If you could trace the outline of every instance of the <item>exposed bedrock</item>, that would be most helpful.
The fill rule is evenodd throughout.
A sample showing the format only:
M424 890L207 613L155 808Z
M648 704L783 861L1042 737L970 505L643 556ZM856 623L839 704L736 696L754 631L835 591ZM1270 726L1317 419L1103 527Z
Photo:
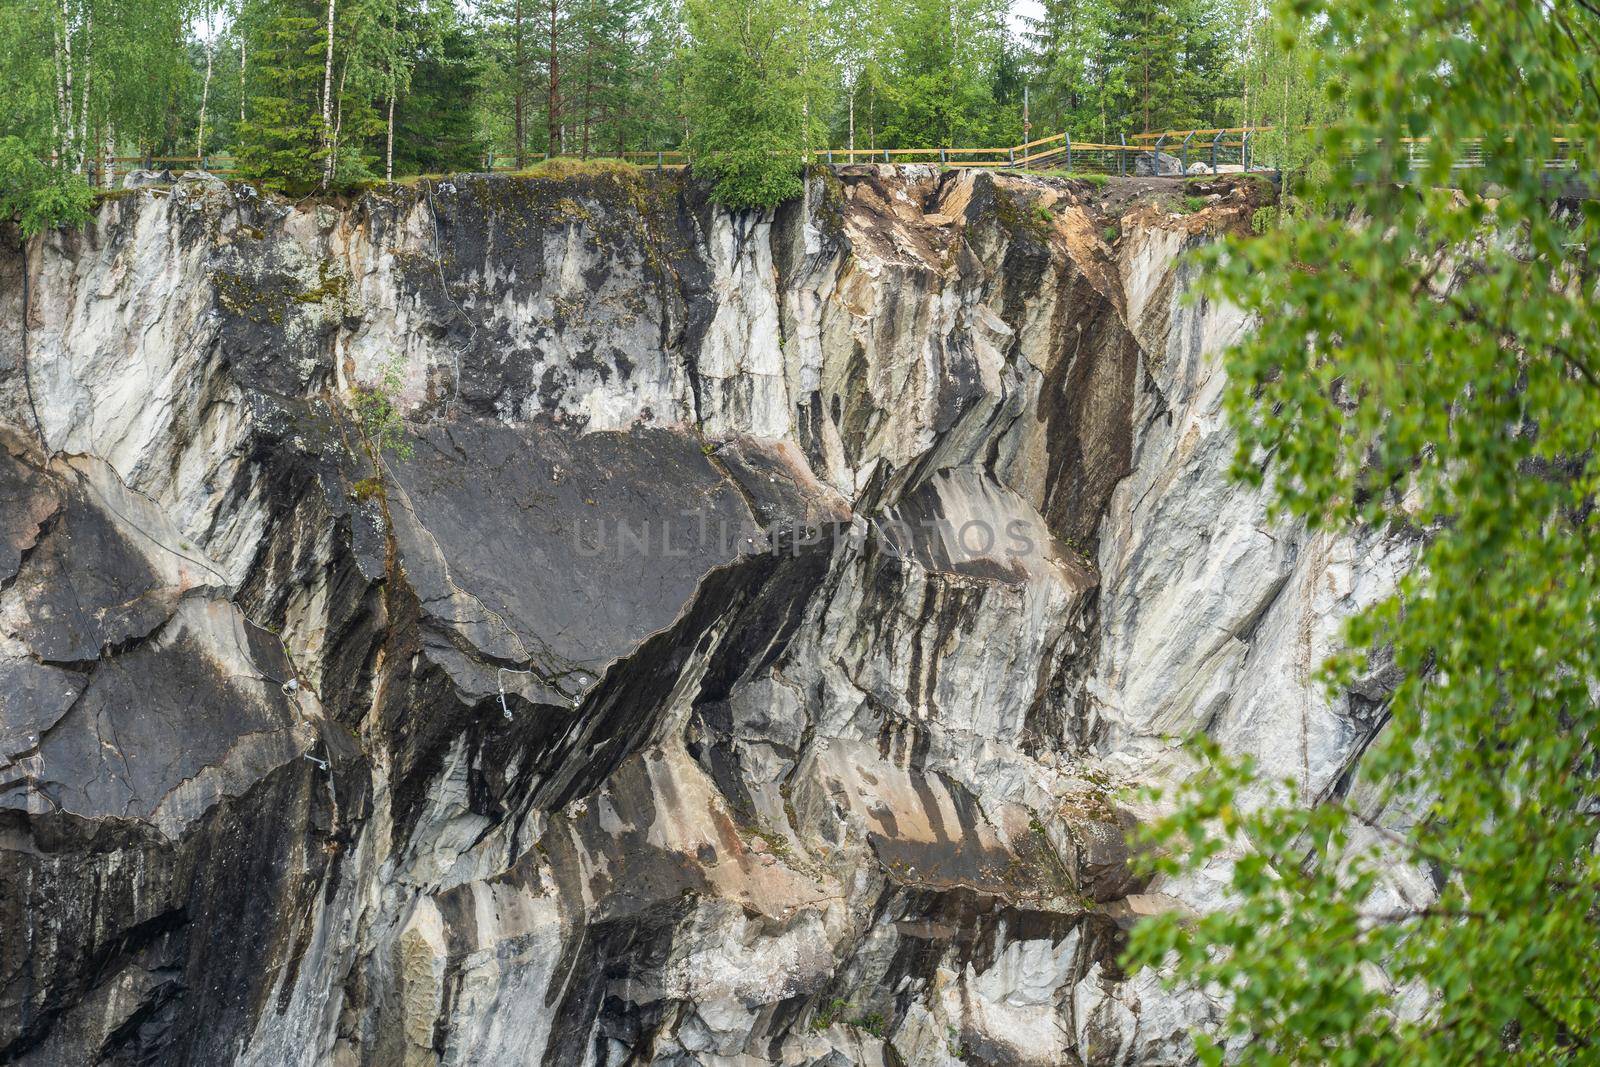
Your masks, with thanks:
M1209 206L1184 217L1138 199L1114 209L1084 182L865 166L812 177L803 199L766 214L728 214L682 176L600 174L563 180L463 177L296 205L199 177L110 199L87 230L5 243L0 312L0 1062L214 1064L1114 1064L1183 1062L1220 1005L1116 965L1128 923L1156 908L1216 906L1220 876L1147 886L1129 872L1125 786L1188 774L1172 739L1200 728L1329 794L1382 723L1385 677L1332 703L1309 682L1346 615L1390 589L1414 553L1404 536L1329 537L1269 522L1263 497L1230 484L1219 350L1246 325L1233 309L1182 300L1194 282L1182 252L1249 217L1263 190L1242 176L1196 188ZM1429 887L1398 872L1392 893L1414 903Z

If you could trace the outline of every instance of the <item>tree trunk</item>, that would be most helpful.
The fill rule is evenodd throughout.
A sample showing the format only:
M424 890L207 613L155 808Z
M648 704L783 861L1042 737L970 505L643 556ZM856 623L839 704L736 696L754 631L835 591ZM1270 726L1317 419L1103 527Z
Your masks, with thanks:
M394 116L396 95L392 79L391 81L387 117L385 164L385 181L393 181Z
M857 85L853 79L850 90L848 104L848 147L851 153L848 162L853 162L853 155L855 147L855 101Z
M327 164L327 181L331 181L336 173L342 127L343 97L349 71L350 60L348 55L342 68L337 91L335 96L336 102L333 134L330 144L330 152Z
M240 37L240 56L239 79L240 96L239 117L240 122L244 123L246 119L246 92L247 36L241 32Z
M397 92L397 77L394 57L392 52L387 64L388 72L388 103L386 120L385 169L385 181L393 181L394 116ZM398 26L399 5L397 2L391 9L390 46L397 48L399 39Z
M1251 120L1250 102L1251 68L1255 56L1254 49L1256 24L1253 15L1247 24L1247 32L1245 48L1245 72L1243 80L1242 93L1243 100L1241 125L1247 128L1252 125ZM1243 154L1241 149L1241 163L1243 160Z
M1281 145L1279 167L1281 177L1283 202L1287 203L1291 192L1292 168L1288 166L1289 130L1290 73L1292 69L1293 52L1284 57L1285 66L1283 106L1279 140Z
M623 90L619 95L621 101L612 117L614 127L617 158L626 158L626 125L629 112L628 103L631 92L632 65L628 47L628 24L624 19L620 30L617 54L625 65L618 73L618 77L623 80Z
M593 110L594 66L593 56L595 36L592 23L585 35L584 64L583 112L581 131L581 158L588 159L590 150L590 134ZM589 17L593 17L592 4Z
M324 187L331 180L333 149L330 140L333 101L332 94L332 79L334 46L335 0L328 0L326 20L326 39L324 77L321 108L322 120L321 140L324 155L323 178Z
M547 137L546 156L559 155L563 146L560 121L561 105L560 89L559 40L559 0L549 0L548 51L547 126Z
M526 72L525 41L523 23L523 0L515 0L513 8L514 86L513 102L514 118L514 153L517 170L526 169L527 163L525 110Z
M200 106L196 145L196 155L203 158L204 150L205 129L209 92L209 85L212 77L215 48L215 38L211 20L211 12L208 5L207 16L206 69L203 81L202 98Z
M64 57L62 88L60 99L64 160L69 168L76 169L74 154L75 125L74 114L73 60L71 42L72 28L67 0L61 0L62 53Z
M76 152L78 159L77 169L82 173L88 161L88 116L92 95L93 71L93 10L91 6L86 14L85 25L85 38L83 52L84 71L82 97L78 107L78 123L75 136Z
M62 55L62 46L63 36L59 28L53 34L54 87L56 96L56 107L52 116L52 163L59 163L65 146L63 140L67 127L68 115L67 98L64 86L64 71Z

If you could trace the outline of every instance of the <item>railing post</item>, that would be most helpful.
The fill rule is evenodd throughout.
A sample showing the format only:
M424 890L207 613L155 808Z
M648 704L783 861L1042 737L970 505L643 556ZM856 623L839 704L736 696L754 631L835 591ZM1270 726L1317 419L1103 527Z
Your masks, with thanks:
M946 166L948 163L948 157L947 148L941 147L939 150L939 155L941 166Z
M1008 167L1014 168L1016 164L1015 147L1008 148Z
M1125 135L1119 133L1119 143L1122 150L1118 150L1118 170L1119 176L1126 176L1126 142Z
M883 160L885 164L891 163L889 151L886 147L883 151Z
M1067 172L1071 174L1072 168L1072 145L1070 133L1064 133L1065 145L1065 164Z
M1188 168L1188 148L1194 132L1190 131L1185 137L1182 143L1180 151L1180 171L1186 176Z
M1249 148L1250 131L1247 128L1241 135L1241 161L1244 172L1248 173L1250 171Z
M1153 151L1151 156L1152 176L1159 176L1160 170L1160 165L1159 161L1161 153L1161 147L1165 140L1165 133L1161 133L1158 137L1153 146Z
M1217 151L1218 145L1223 134L1220 130L1213 139L1211 147L1211 166L1213 175L1217 174Z
M664 154L663 150L658 150L656 169L659 174L663 170Z

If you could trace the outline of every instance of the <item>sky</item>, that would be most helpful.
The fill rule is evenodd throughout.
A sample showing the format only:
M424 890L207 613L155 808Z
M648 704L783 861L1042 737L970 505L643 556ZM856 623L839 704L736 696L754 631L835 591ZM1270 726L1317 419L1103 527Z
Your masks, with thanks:
M1015 31L1021 29L1021 19L1025 17L1036 18L1042 14L1042 4L1037 0L1012 0L1008 10L1008 18L1011 28Z

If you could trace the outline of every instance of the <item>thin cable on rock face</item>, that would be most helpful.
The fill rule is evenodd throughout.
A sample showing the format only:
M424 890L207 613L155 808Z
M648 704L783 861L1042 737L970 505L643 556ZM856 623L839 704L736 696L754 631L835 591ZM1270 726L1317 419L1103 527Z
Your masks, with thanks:
M21 344L20 356L28 401L37 433L47 458L51 453L49 442L43 430L32 387L29 348L29 321L31 306L31 293L27 250L29 239L24 237L19 245L22 262L22 316L20 340Z
M439 279L443 298L451 304L469 327L469 346L475 345L477 330L476 322L467 314L462 306L450 295L442 267L442 247L439 235L438 216L433 194L433 182L423 181L423 186L430 210L430 219L433 238L436 271ZM461 376L461 353L452 346L452 353L455 361L452 398L446 409L447 414L459 399Z

